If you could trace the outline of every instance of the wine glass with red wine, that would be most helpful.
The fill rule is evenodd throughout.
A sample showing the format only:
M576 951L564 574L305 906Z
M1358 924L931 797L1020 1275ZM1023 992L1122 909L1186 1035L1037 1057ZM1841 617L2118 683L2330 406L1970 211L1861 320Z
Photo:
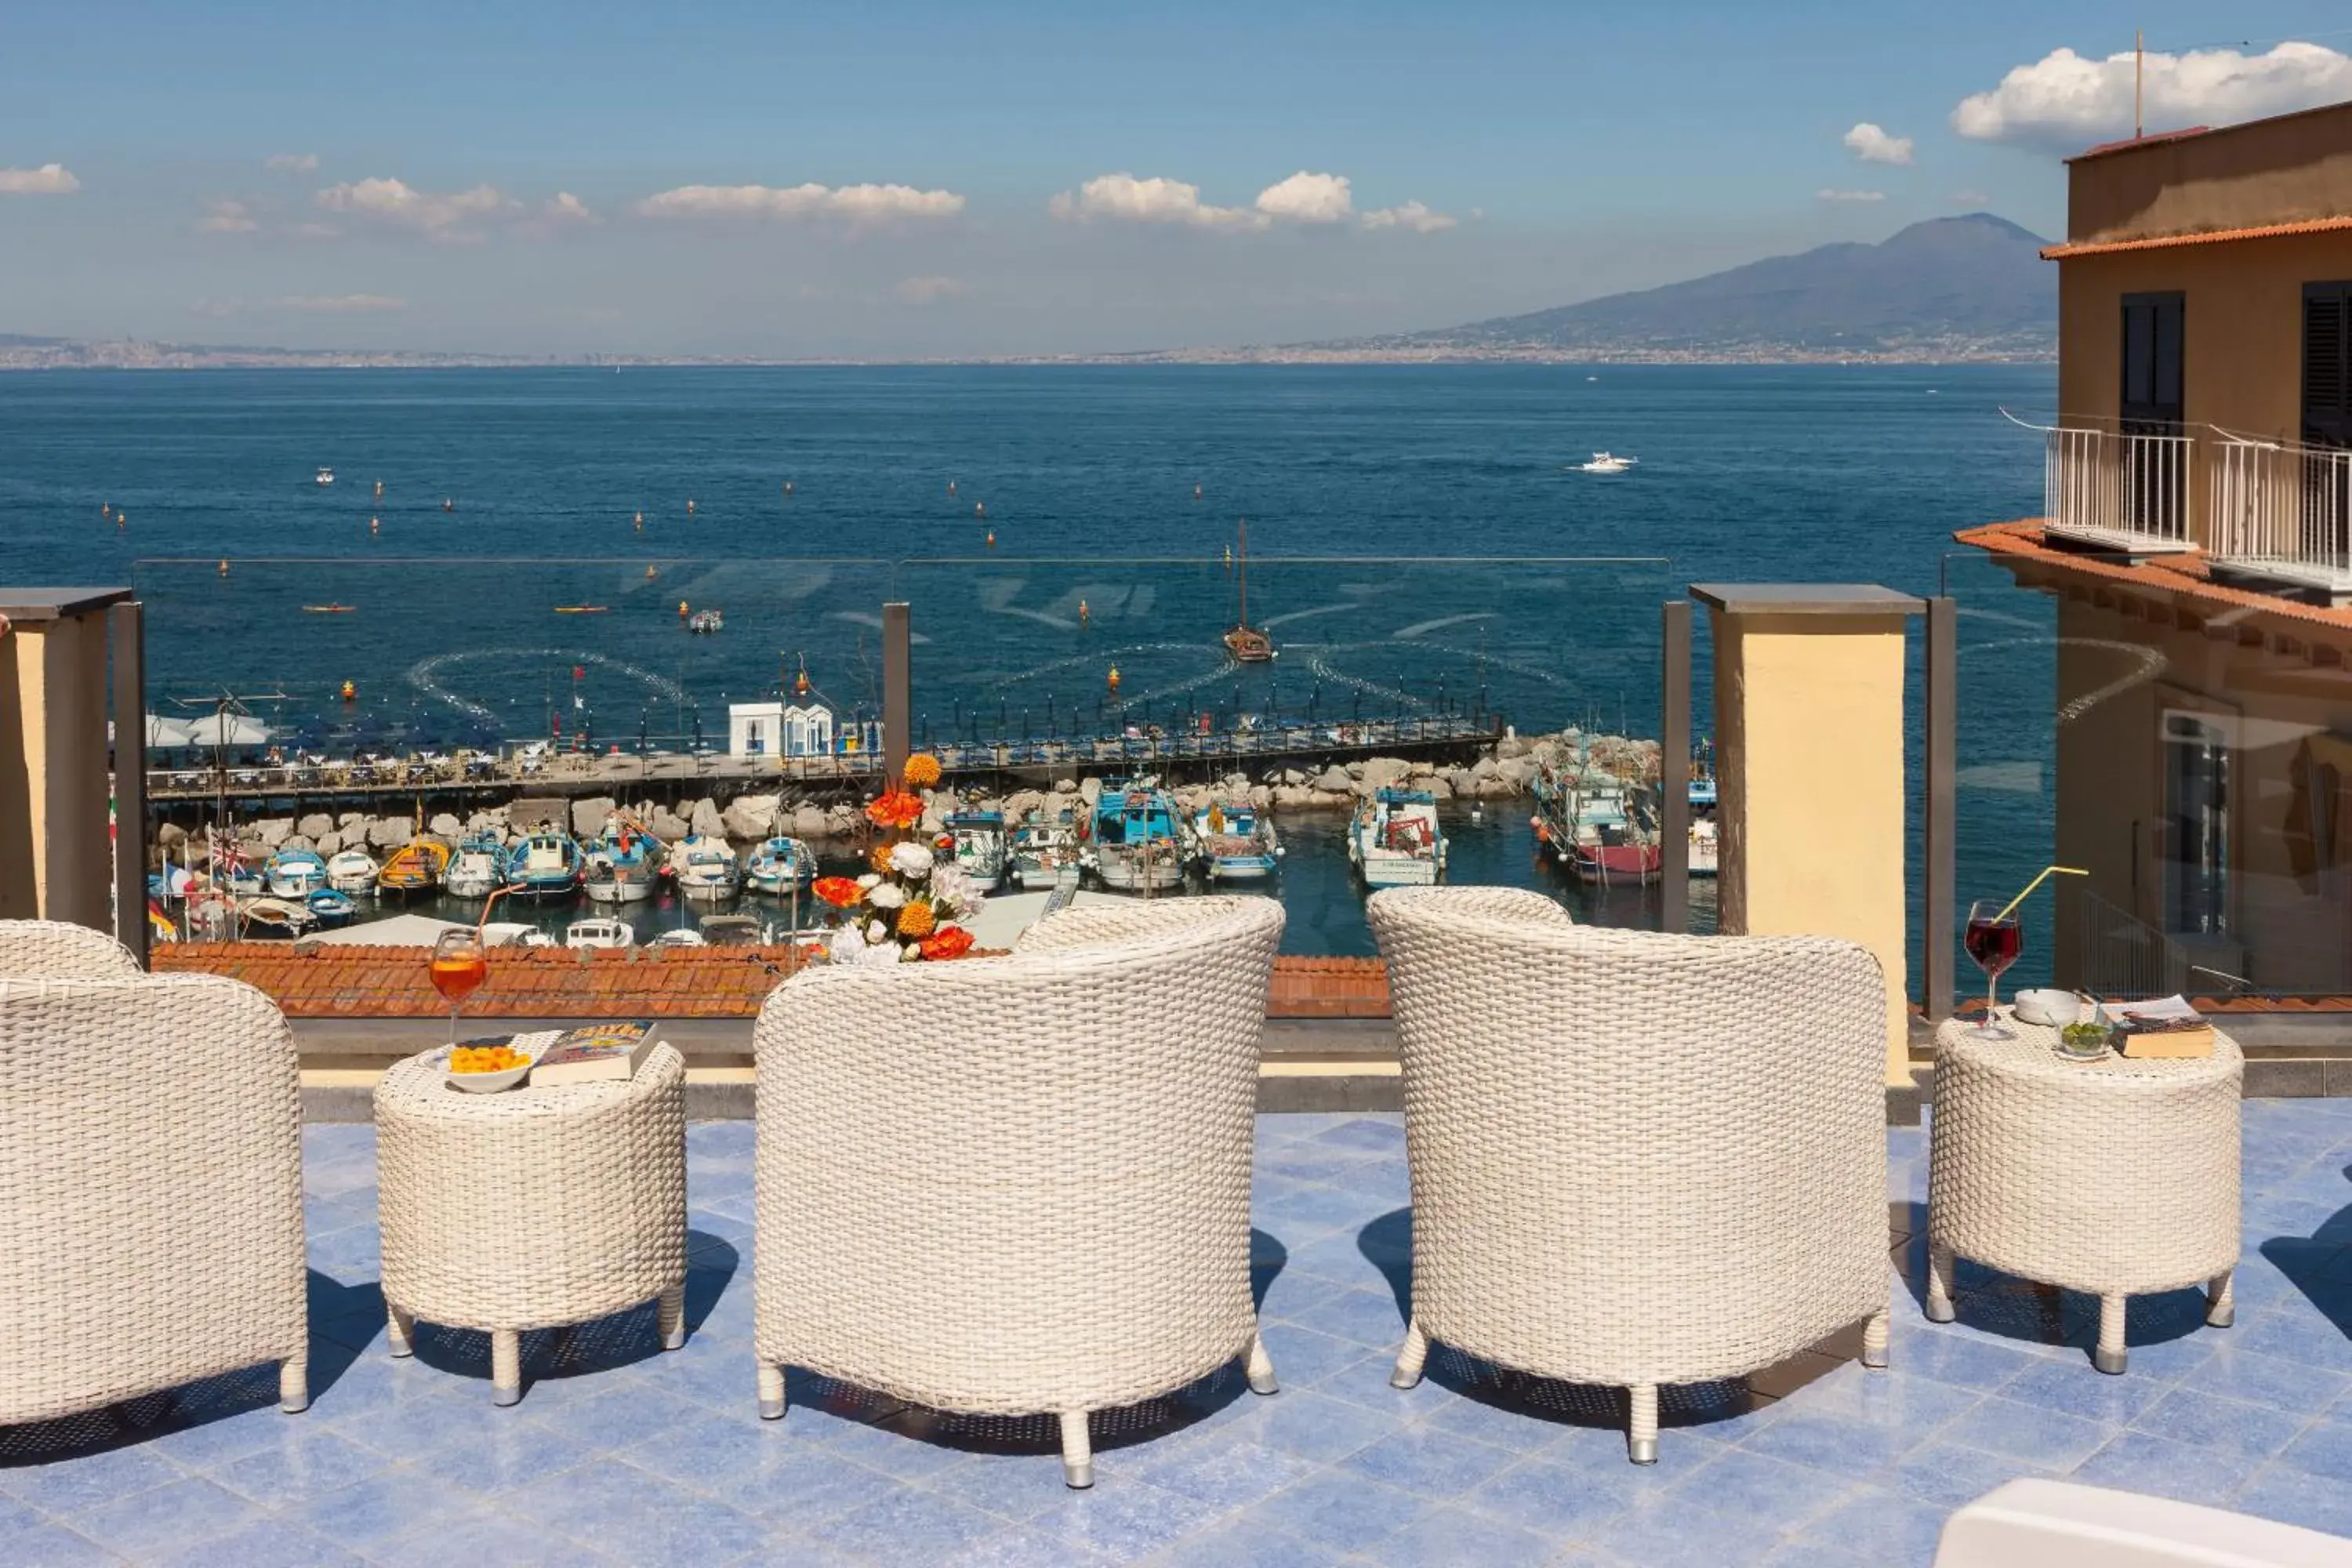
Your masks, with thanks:
M2014 912L2004 913L1999 903L1987 900L1975 901L1969 908L1964 940L1965 952L1987 975L1988 990L1985 1016L1970 1034L1980 1039L2014 1039L2014 1033L2000 1025L1996 1009L1998 978L2021 953L2022 937L2021 922Z

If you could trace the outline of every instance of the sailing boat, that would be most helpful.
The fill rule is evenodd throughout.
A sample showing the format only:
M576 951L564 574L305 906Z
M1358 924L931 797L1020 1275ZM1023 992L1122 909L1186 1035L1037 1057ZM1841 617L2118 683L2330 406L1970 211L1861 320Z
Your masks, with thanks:
M1223 634L1223 643L1233 658L1244 663L1270 661L1277 656L1267 631L1250 626L1248 620L1246 593L1246 519L1239 522L1238 581L1239 584L1239 617L1236 625Z

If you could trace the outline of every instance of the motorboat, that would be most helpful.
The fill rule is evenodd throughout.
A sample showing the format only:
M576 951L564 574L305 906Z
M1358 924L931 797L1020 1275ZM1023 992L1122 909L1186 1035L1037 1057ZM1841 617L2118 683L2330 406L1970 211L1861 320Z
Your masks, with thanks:
M1254 806L1244 803L1213 803L1195 816L1192 826L1201 845L1210 879L1219 881L1262 879L1275 874L1283 853L1272 823Z
M668 852L668 868L681 896L700 901L721 901L734 896L741 887L741 873L735 851L722 837L696 834L675 844Z
M1348 838L1349 857L1368 888L1434 885L1441 879L1446 858L1446 847L1434 796L1428 792L1382 787L1363 803L1352 823Z
M482 833L470 837L461 843L447 865L444 879L444 889L453 897L470 899L484 898L505 883L507 851L496 834Z
M555 938L547 931L527 922L514 921L491 921L480 928L482 935L489 947L552 948L559 945Z
M1080 848L1076 813L1071 805L1065 803L1033 810L1015 831L1008 849L1007 874L1015 884L1025 889L1053 889L1066 873L1075 871L1079 863Z
M579 844L567 834L551 829L532 833L508 851L504 879L516 896L538 899L568 898L577 890L582 876L583 857Z
M713 635L724 630L723 612L716 609L707 609L692 613L687 623L688 631L695 635Z
M269 896L280 900L299 900L329 886L326 861L311 849L298 847L284 847L270 856L262 871Z
M452 857L449 847L439 839L419 835L389 855L377 877L377 886L381 892L404 896L430 891L443 885Z
M347 896L359 896L372 893L375 889L379 868L376 860L362 850L344 849L326 860L327 883L331 889Z
M592 917L572 921L566 927L563 944L566 948L577 950L622 950L635 945L635 931L627 922L613 917Z
M331 486L335 481L335 475L331 468L322 466L317 468L314 482L320 486Z
M951 840L954 861L981 893L994 892L1003 880L1006 864L1007 844L1004 817L999 811L961 812L950 815L944 822L944 835Z
M699 932L704 945L721 947L754 947L766 944L769 939L769 923L749 914L731 913L708 915L701 920Z
M680 927L660 931L648 945L659 950L702 948L709 945L708 940L698 931L688 928Z
M320 929L334 929L350 924L356 915L357 907L351 896L329 887L310 893L304 901L305 908Z
M1105 889L1121 891L1164 891L1181 889L1192 848L1169 794L1148 780L1132 784L1105 783L1085 827L1084 862Z
M304 903L286 899L265 897L246 901L238 907L238 918L243 935L291 938L299 936L313 929L318 922Z
M1580 471L1593 474L1621 474L1628 471L1639 462L1637 458L1616 455L1607 451L1599 451L1592 455L1591 460L1578 466Z
M782 897L814 883L816 873L816 858L811 847L802 839L785 835L767 838L751 852L745 868L744 883L753 892Z
M659 867L659 842L639 828L614 822L586 851L583 887L590 900L603 903L623 903L646 900L654 891Z

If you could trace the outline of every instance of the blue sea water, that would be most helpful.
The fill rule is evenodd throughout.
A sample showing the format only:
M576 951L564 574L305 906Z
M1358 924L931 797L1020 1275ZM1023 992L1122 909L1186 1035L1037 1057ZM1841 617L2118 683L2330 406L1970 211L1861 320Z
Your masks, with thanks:
M800 668L845 709L877 699L878 605L895 596L913 605L918 724L935 741L1278 712L1322 718L1457 710L1499 714L1528 731L1575 723L1656 734L1659 605L1694 581L1863 580L1962 600L1963 710L1962 892L2011 888L2047 858L2051 689L2047 605L1950 541L1953 530L2037 510L2040 450L1996 410L2050 404L2049 367L1479 366L712 368L46 374L0 377L0 582L131 582L151 607L150 691L166 712L226 689L271 695L256 710L332 744L545 735L557 717L606 742L724 729L724 709ZM1275 666L1234 671L1217 646L1241 587L1223 556L1248 519L1250 614L1285 649ZM1471 861L1515 880L1535 877L1531 844L1493 815L1462 840ZM1361 950L1353 910L1324 919L1294 896L1294 949ZM1601 447L1640 458L1632 474L1600 478L1573 468ZM688 636L678 603L725 611L721 635ZM1822 736L1822 767L1838 767L1838 736Z

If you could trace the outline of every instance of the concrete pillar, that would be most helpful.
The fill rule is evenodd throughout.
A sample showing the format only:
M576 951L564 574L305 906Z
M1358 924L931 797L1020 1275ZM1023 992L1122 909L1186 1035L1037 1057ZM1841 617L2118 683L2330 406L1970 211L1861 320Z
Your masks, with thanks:
M127 589L0 590L0 613L11 628L0 640L0 918L37 918L72 921L110 932L113 868L109 831L108 711L106 606L129 597Z
M1727 934L1826 934L1853 941L1877 954L1886 985L1887 1082L1909 1085L1906 984L1904 729L1905 643L1907 618L1924 612L1923 601L1873 585L1696 584L1691 595L1710 607L1714 649L1720 844L1719 925Z

